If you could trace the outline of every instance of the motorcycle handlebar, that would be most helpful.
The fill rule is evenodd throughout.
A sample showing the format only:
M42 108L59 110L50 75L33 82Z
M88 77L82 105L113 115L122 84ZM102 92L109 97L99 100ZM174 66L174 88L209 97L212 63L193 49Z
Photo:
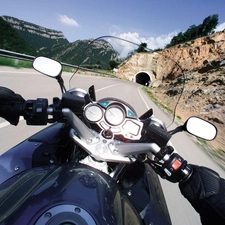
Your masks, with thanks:
M52 123L58 121L58 122L62 120L63 116L61 104L61 100L58 98L53 98L53 103L52 105L48 105L48 99L42 98L38 98L35 100L28 100L23 103L24 104L17 106L17 110L20 116L23 116L26 121L27 125L47 125L47 123ZM48 118L48 115L52 115L51 119Z
M172 135L164 129L154 124L150 124L147 128L144 135L148 143L116 143L114 147L118 149L121 157L127 157L133 155L146 153L150 152L155 156L157 160L162 160L163 164L155 169L158 174L161 174L157 171L161 171L167 179L173 182L179 179L185 179L190 176L191 171L188 166L183 167L178 174L177 169L179 169L179 165L183 165L183 159L177 154L172 154L171 148L167 144L170 139ZM48 100L43 98L39 98L35 100L28 100L23 104L18 106L19 114L23 116L27 123L27 125L45 125L48 123L59 121L65 118L68 120L72 127L84 141L91 139L95 140L95 135L91 131L75 114L75 113L68 108L62 108L61 100L57 98L53 98L53 103L50 107L48 104ZM52 119L48 119L48 115L52 115Z

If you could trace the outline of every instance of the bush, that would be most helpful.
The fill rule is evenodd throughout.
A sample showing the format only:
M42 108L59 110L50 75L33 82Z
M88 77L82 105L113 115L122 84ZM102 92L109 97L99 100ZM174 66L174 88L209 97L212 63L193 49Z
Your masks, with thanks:
M8 66L18 68L32 68L32 62L23 60L19 60L5 57L1 57L0 55L0 65L3 66Z

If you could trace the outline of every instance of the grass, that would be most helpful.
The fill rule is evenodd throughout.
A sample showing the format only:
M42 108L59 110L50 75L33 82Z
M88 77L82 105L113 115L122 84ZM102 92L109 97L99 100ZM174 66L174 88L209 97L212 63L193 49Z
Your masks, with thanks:
M32 62L23 60L19 60L10 58L2 57L0 55L0 65L3 66L8 66L16 68L32 68Z
M176 115L177 119L182 120L182 117L178 115L177 116Z
M197 137L198 142L202 145L206 147L208 146L208 144L206 140L202 139Z
M32 61L20 60L4 57L0 56L0 66L7 66L17 68L32 68ZM114 77L112 73L111 73L107 70L95 69L96 73L94 74L93 74L94 72L91 74L104 77ZM64 66L63 67L63 71L66 72L72 72L72 73L77 70L76 69ZM88 72L86 73L91 73L91 72L86 71Z
M173 110L172 110L166 105L161 102L158 101L158 100L150 90L148 87L144 87L142 88L145 93L150 97L152 101L162 109L166 111L167 113L172 114L173 112Z

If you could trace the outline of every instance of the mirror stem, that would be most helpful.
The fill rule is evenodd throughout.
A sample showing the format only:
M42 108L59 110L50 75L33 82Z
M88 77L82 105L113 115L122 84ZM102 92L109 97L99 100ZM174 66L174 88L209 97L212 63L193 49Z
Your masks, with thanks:
M65 93L66 91L66 89L64 85L64 82L61 76L59 76L58 75L57 80L60 86L62 93Z
M168 132L169 133L172 135L177 134L175 133L181 132L185 130L185 128L182 124L182 126L180 126L176 128L175 129Z

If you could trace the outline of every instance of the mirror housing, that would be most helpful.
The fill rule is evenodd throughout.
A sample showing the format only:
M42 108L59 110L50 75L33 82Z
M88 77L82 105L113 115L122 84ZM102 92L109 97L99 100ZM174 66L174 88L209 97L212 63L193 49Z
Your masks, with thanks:
M185 122L184 126L184 130L193 135L206 140L211 140L215 139L215 138L217 134L217 128L211 123L198 117L191 117Z
M61 76L62 71L62 67L61 63L57 61L46 57L40 56L36 58L35 59L33 62L33 68L37 71L43 74L51 77L56 78L60 76Z

